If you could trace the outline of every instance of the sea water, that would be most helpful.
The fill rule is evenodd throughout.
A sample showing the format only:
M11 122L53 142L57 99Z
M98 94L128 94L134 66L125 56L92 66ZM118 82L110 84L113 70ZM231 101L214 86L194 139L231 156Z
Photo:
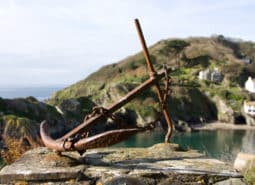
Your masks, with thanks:
M214 131L205 131L185 133L175 133L174 132L170 142L179 144L182 148L187 149L193 149L198 150L208 156L214 158L229 162L233 162L237 156L238 152L242 152L251 153L255 154L255 130L218 130ZM161 130L154 130L156 131L149 132L139 133L131 137L127 140L117 144L113 147L148 147L154 144L164 142L165 131Z
M42 101L49 98L50 97L52 93L64 88L66 86L62 85L57 85L59 86L40 86L22 87L0 87L0 97L5 98L25 98L29 96L32 96L41 101Z

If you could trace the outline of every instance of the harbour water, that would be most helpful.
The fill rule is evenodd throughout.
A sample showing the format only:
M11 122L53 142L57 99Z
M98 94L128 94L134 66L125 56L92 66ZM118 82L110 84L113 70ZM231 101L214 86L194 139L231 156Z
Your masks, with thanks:
M173 133L171 140L171 142L179 144L182 148L187 149L195 149L206 154L207 156L229 162L233 162L235 159L238 152L242 152L251 153L255 154L255 130L219 130L215 131L205 131L186 133ZM164 141L165 132L161 130L156 130L152 132L139 133L131 137L127 140L116 145L113 147L148 147L154 144L159 143Z

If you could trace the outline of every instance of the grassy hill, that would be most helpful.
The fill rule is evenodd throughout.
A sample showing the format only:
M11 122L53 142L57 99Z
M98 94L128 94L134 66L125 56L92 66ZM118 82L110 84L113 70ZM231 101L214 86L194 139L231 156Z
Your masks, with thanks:
M169 99L169 106L171 115L173 120L178 120L180 119L191 122L197 122L202 119L208 121L215 120L219 120L227 122L237 122L245 119L241 110L242 104L245 99L253 99L250 95L242 89L246 79L250 76L255 77L255 43L231 39L220 35L210 38L198 37L183 39L172 39L162 40L151 46L149 50L155 69L160 70L164 64L173 69L170 75L175 86L171 86L172 93ZM53 94L48 103L52 105L58 105L66 99L76 99L80 97L86 97L96 104L101 105L106 107L120 98L143 81L148 77L144 56L140 52L136 54L113 64L105 66L100 69L86 78L64 89ZM132 102L125 106L125 110L136 112L136 117L135 121L140 124L143 122L154 119L160 110L155 92L151 89L143 93ZM224 78L221 83L215 83L211 81L197 79L200 71L208 69L214 70L216 68L222 73ZM252 61L251 64L246 64L245 59ZM223 108L226 112L222 112Z

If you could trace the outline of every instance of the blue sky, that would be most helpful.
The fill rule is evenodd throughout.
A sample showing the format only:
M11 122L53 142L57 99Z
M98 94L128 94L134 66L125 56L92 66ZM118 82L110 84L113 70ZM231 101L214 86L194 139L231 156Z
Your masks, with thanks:
M93 0L0 0L0 87L7 86L26 86L41 85L70 84L82 79L102 66L107 64L116 62L141 50L134 24L134 18L139 18L141 24L144 32L146 41L150 45L162 39L174 37L205 36L210 36L214 34L221 34L232 37L240 38L247 40L255 41L254 25L255 11L255 0L180 0L176 1L172 0L130 0L126 1L114 0L103 1Z

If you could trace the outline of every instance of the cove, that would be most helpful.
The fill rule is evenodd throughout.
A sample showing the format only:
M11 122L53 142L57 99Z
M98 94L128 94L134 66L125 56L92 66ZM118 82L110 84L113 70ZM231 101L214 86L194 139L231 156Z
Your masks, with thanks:
M218 130L214 131L204 131L185 133L175 133L174 132L170 142L179 144L182 148L187 149L194 149L206 154L209 157L216 158L228 162L233 162L238 152L255 153L255 130ZM164 137L165 133L162 129L157 129L151 132L139 133L122 142L115 145L112 147L148 147L154 144L159 143L164 141Z

